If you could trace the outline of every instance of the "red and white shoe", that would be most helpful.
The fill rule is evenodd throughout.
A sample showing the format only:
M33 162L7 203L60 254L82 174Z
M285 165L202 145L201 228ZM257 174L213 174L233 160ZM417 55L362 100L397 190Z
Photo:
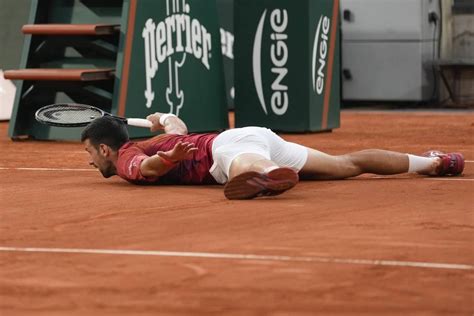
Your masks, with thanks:
M261 196L271 196L278 195L294 187L298 182L299 178L297 172L290 168L281 167L273 170L267 173L260 173L251 171L243 173L233 178L225 185L224 192L226 198L231 200L252 199Z
M464 156L460 153L444 153L440 151L429 151L425 153L424 152L423 156L432 158L437 157L441 159L441 163L437 168L435 172L435 176L455 176L459 175L463 172L464 166Z

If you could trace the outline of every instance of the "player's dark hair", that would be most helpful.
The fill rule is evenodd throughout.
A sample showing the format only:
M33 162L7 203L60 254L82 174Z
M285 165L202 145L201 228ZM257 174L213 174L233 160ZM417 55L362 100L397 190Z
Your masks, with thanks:
M88 138L91 144L97 147L101 144L107 145L116 151L124 144L129 141L129 137L126 125L125 123L121 121L110 116L105 116L96 119L86 126L81 135L81 141L83 142Z

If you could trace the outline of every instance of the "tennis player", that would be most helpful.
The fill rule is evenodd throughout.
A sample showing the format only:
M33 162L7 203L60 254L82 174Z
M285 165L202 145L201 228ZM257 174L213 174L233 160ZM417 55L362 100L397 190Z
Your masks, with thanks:
M99 170L105 178L117 175L134 184L225 184L224 193L228 199L250 199L260 196L278 195L294 187L300 179L313 180L345 179L367 173L386 175L405 173L415 173L432 176L456 176L462 173L464 166L464 157L458 153L444 153L432 151L420 156L375 149L370 149L337 156L330 155L295 143L285 141L269 129L258 127L250 127L230 129L219 134L213 133L189 134L184 122L173 114L154 113L146 118L152 122L151 132L164 131L164 133L145 141L130 142L125 123L107 116L96 119L84 129L81 139L90 155L90 164Z

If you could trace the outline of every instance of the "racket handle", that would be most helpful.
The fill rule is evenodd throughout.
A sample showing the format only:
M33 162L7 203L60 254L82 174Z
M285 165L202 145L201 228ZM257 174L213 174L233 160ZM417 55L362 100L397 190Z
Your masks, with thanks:
M152 126L152 122L146 119L136 118L128 118L127 120L127 124L131 126L147 128L149 128Z

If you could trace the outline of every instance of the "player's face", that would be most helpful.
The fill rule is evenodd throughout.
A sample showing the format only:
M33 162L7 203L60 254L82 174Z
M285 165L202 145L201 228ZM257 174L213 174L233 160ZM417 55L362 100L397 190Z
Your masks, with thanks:
M116 174L115 171L115 167L112 162L108 160L106 156L101 150L96 148L95 146L91 144L88 139L84 141L85 146L85 150L89 153L90 157L89 165L93 166L98 169L105 178L108 178Z

